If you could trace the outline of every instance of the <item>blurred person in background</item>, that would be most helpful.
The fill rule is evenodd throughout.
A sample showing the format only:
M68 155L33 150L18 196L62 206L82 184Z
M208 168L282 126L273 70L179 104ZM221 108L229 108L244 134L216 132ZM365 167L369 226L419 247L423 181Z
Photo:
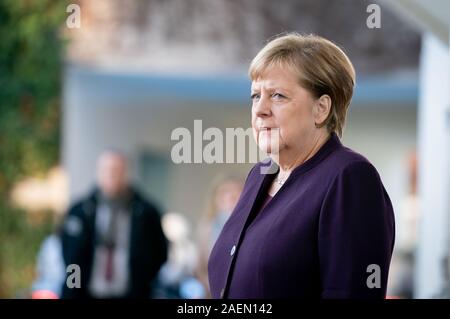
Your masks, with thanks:
M419 208L419 202L417 190L418 163L416 151L412 151L407 157L408 181L408 193L401 202L400 208L397 215L397 229L396 244L392 258L391 269L392 267L388 288L388 294L394 298L413 298L414 286L415 258L418 241L418 227L420 219Z
M196 247L191 238L191 228L187 219L182 214L175 212L169 212L164 214L162 221L163 231L169 241L169 250L168 259L164 265L162 266L155 283L155 298L174 299L174 298L193 299L205 298L205 291L202 285L194 276L194 271L197 265L197 259L198 252Z
M73 205L70 209L65 219L62 231L62 248L65 265L76 264L81 268L81 288L69 288L64 282L62 294L62 298L147 298L151 296L151 284L160 268L167 258L167 241L162 230L159 211L139 194L129 183L127 158L121 152L113 150L107 150L100 155L97 164L97 187L89 196Z
M207 268L209 255L223 227L230 216L241 194L243 186L243 182L240 178L233 176L219 176L212 182L211 193L208 197L208 203L204 214L201 218L198 227L198 237L199 259L197 270L197 276L204 286L206 293L205 297L211 297L209 288Z
M61 297L62 287L66 274L64 262L62 255L61 238L61 230L59 226L55 231L46 238L41 245L38 254L36 266L36 278L31 289L31 299L58 299Z
M256 164L248 175L242 194L232 214L226 223L211 253L208 266L209 281L212 297L236 299L261 298L385 298L391 256L394 244L395 225L392 204L376 169L365 157L346 147L340 142L355 83L355 73L352 63L342 50L330 41L315 35L304 36L294 33L280 36L269 42L254 58L248 71L251 79L252 125L255 140L261 150L269 154L271 161Z

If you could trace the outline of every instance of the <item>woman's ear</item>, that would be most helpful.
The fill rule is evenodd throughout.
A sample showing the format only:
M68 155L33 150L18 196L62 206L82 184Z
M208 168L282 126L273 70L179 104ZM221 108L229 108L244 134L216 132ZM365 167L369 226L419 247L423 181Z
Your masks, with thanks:
M331 99L329 95L323 94L325 95L320 96L315 102L314 109L314 118L316 127L321 127L322 125L328 117L331 111L331 107L332 103Z

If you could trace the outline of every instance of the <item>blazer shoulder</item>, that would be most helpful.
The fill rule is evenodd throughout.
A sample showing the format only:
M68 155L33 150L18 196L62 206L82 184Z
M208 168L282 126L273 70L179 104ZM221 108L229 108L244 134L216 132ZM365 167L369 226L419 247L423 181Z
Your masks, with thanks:
M363 155L347 147L342 147L332 154L330 161L334 163L334 167L336 167L336 173L342 173L356 170L357 168L369 170L369 171L376 170L373 164Z

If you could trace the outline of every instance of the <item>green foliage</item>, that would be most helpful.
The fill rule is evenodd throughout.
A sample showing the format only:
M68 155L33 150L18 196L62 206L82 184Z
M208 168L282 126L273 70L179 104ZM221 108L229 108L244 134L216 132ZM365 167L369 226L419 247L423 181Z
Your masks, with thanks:
M43 175L59 161L60 100L63 51L63 41L60 35L66 16L66 1L43 0L0 0L0 7L0 297L12 297L20 289L25 289L33 278L32 273L37 249L42 239L50 230L50 220L45 220L34 224L29 222L25 213L11 207L9 200L9 192L15 183L25 177Z

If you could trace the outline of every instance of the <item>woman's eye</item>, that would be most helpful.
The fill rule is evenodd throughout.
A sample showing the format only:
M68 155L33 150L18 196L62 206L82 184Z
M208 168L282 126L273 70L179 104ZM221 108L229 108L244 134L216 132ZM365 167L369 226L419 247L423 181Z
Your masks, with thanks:
M285 98L285 96L279 93L274 93L273 95L272 93L272 98L276 100L281 100Z
M251 95L251 99L252 101L259 100L260 96L260 95L256 93Z

